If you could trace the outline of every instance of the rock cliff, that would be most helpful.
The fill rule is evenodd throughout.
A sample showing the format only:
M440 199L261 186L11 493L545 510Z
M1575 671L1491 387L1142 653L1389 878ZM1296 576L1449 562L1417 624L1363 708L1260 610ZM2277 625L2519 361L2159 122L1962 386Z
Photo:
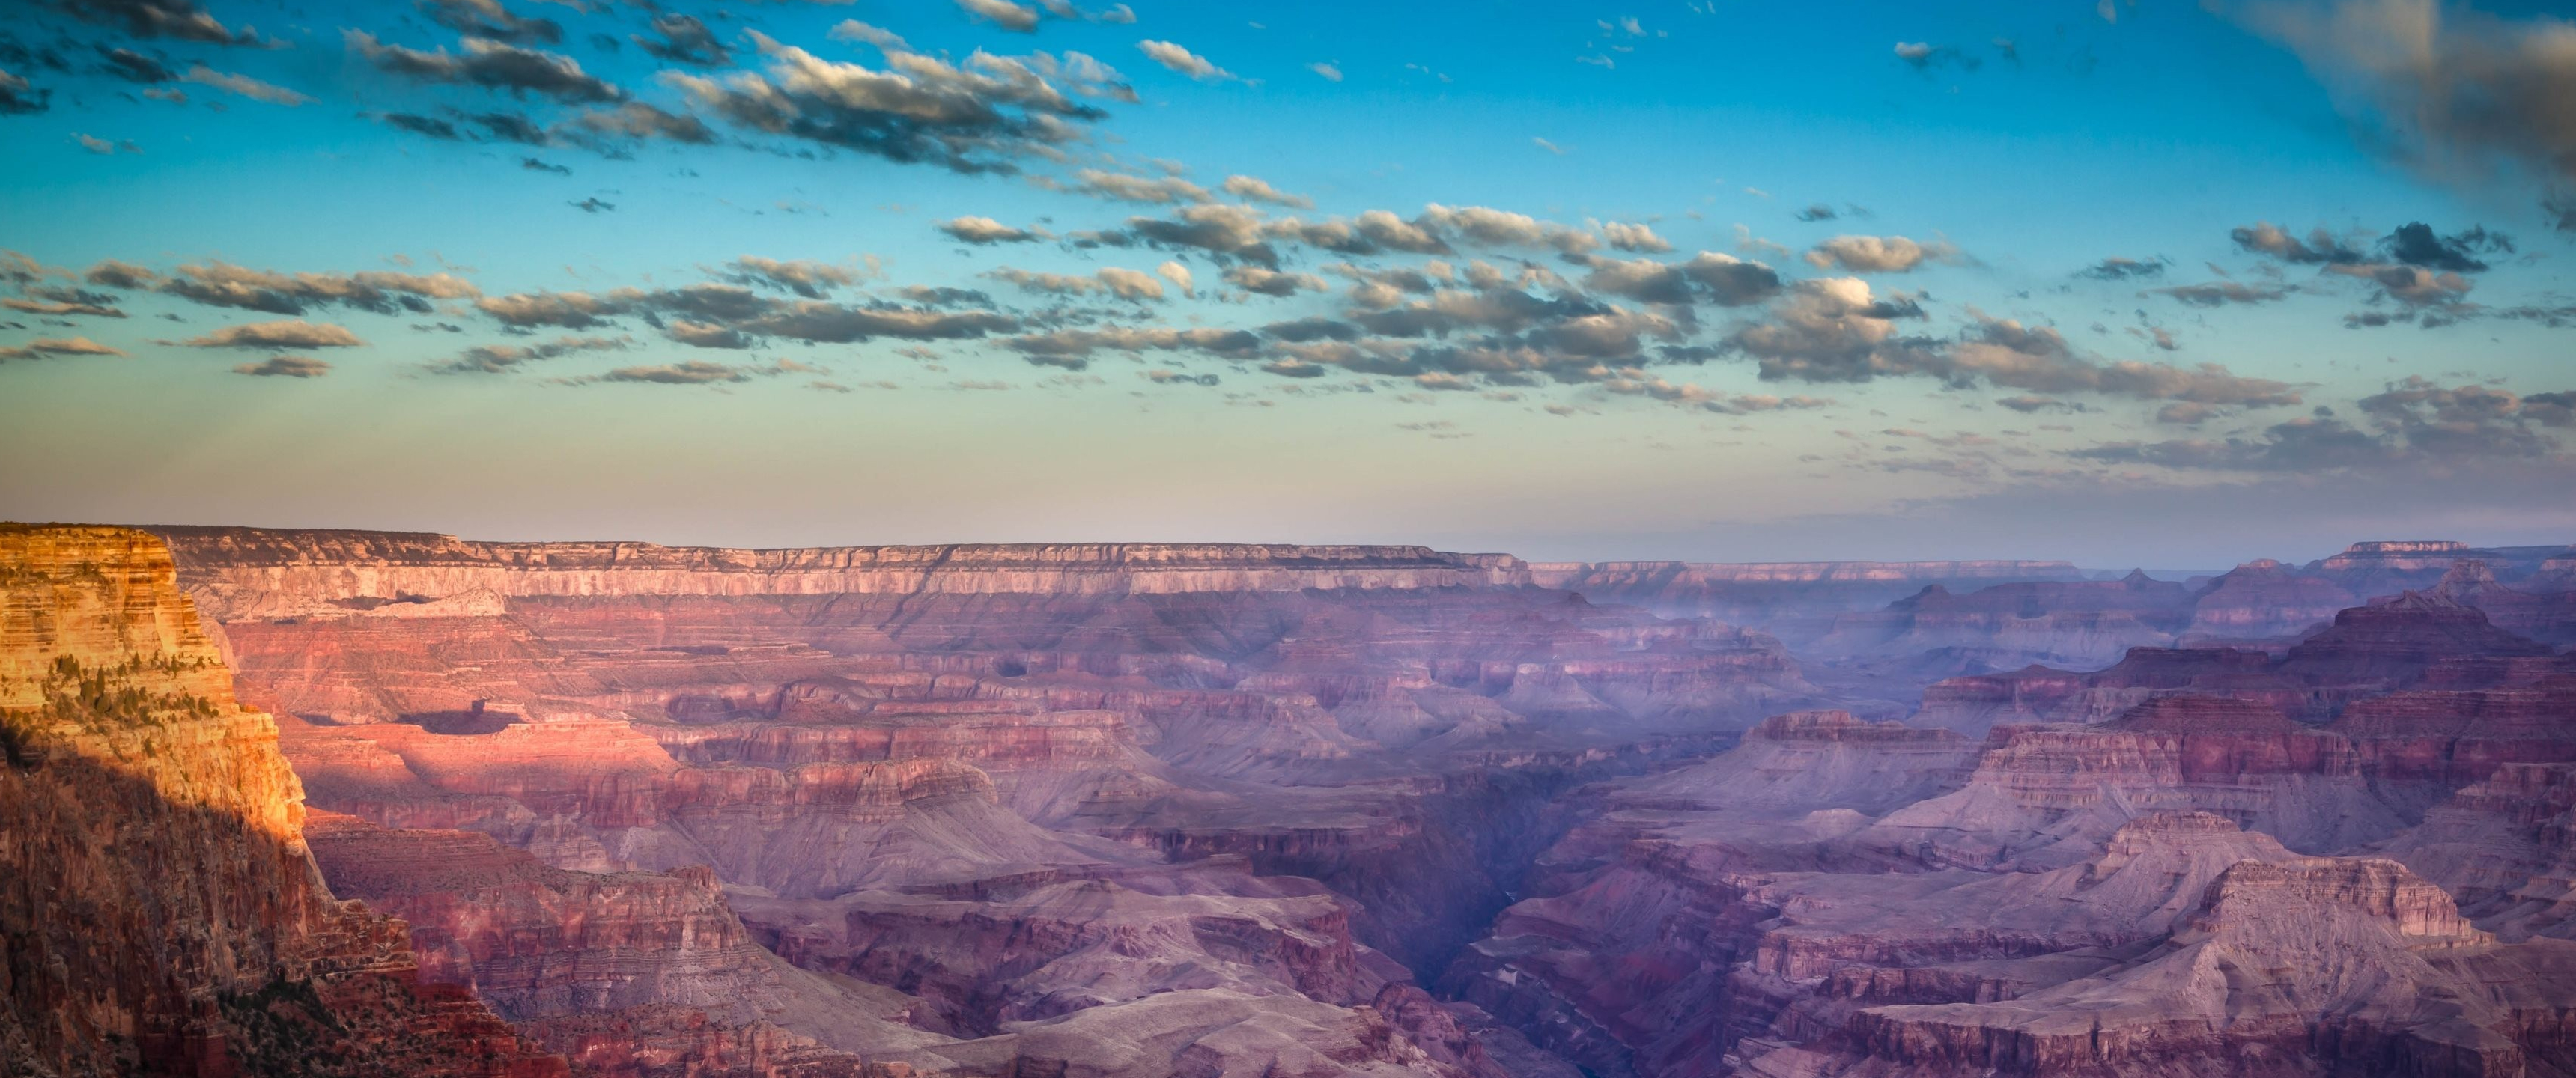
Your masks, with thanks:
M423 983L402 922L333 898L306 853L300 785L279 753L272 719L235 702L230 676L178 586L165 548L150 535L116 528L0 526L0 798L0 1000L0 1056L23 1075L449 1075L482 1078L546 1078L567 1074L566 1061L523 1041L467 993Z

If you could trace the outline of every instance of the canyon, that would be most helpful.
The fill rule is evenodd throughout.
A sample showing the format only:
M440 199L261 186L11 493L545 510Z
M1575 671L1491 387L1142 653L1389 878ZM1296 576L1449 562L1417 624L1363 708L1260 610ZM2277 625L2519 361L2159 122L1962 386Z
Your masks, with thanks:
M14 526L1 535L9 762L7 1049L46 1075L344 1073L272 1057L319 1036L352 1068L399 1074L698 1076L1439 1075L1449 1078L2270 1074L2576 1074L2576 550L2374 541L2323 559L2192 575L2090 572L2062 562L1548 563L1414 547L1122 544L723 550L622 543L485 543L426 533Z

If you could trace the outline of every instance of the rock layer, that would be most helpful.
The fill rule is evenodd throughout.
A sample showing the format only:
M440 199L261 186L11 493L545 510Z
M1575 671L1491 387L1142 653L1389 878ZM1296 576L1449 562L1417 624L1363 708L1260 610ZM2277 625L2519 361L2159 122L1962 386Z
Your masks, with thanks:
M528 1078L565 1075L565 1061L524 1042L467 993L423 983L402 923L332 897L305 852L300 786L277 749L271 718L235 703L229 675L175 582L172 564L158 539L122 529L8 526L0 529L0 740L7 758L0 782L0 928L5 928L0 975L0 1051L17 1075L401 1074Z

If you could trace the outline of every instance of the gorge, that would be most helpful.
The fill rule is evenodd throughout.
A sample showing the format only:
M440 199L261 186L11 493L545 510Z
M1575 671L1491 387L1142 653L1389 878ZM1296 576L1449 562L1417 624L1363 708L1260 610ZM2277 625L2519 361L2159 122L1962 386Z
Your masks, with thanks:
M10 525L5 533L8 891L8 1075L390 1073L625 1076L1435 1074L1458 1078L2187 1074L2576 1074L2576 630L2576 549L2368 543L2300 567L2265 561L2191 580L2086 572L2064 563L1550 564L1418 548L1136 544L716 550L615 543L483 543L409 533Z

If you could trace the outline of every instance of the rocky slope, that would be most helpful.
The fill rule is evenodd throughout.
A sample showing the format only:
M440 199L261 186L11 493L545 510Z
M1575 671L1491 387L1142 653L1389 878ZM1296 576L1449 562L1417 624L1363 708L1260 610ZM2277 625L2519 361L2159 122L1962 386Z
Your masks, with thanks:
M334 898L306 854L300 786L278 750L271 717L236 703L229 674L175 582L173 566L158 539L118 528L8 526L0 527L0 813L0 1051L11 1075L440 1075L528 1078L566 1075L566 1061L523 1041L467 993L424 982L402 922Z
M278 711L275 740L320 808L308 839L330 884L413 923L421 992L475 993L527 1038L595 1074L647 1076L1409 1074L1488 1078L2037 1074L2547 1074L2576 1072L2576 868L2566 857L2576 751L2576 659L2555 649L2576 583L2550 550L2372 543L2301 568L2259 561L2207 580L2087 579L2054 564L1553 566L1408 548L1117 545L720 551L619 544L493 544L383 533L168 529L187 589L216 612L242 700ZM1783 635L1708 619L1725 610Z
M1734 751L1654 776L1617 780L1586 795L1595 812L1540 858L1529 889L1439 982L1599 1075L1829 1075L2558 1074L2576 1064L2569 806L2576 803L2576 664L2458 601L2460 569L2449 586L2352 607L2286 650L2140 648L2096 674L2039 669L1944 683L1907 726L1835 715L1784 715L1755 728Z

